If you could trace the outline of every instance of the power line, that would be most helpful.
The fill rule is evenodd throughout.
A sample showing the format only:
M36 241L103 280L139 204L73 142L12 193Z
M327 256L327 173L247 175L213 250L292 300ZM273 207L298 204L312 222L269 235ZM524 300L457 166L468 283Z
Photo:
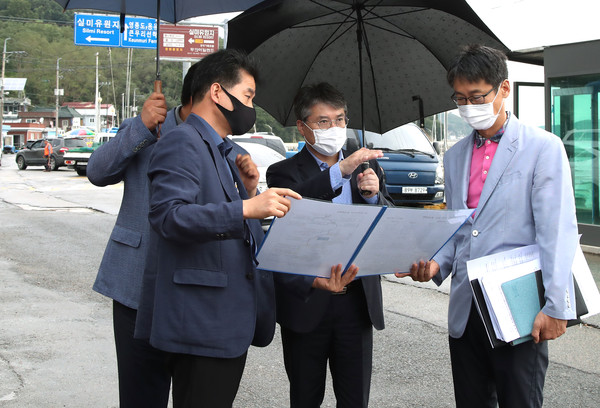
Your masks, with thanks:
M9 16L0 16L0 20L10 21L17 22L23 22L34 23L49 24L66 25L73 26L74 22L72 20L70 21L53 20L34 18L17 17Z

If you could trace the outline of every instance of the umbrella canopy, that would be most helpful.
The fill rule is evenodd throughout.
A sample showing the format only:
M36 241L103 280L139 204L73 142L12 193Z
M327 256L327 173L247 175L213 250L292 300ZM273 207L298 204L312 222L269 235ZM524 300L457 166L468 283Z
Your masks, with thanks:
M244 10L258 3L261 0L158 0L160 4L160 19L168 22L175 23L190 18L205 15L223 13ZM80 9L112 12L129 15L133 15L151 17L157 18L157 0L55 0L58 3L65 9Z
M85 128L77 128L79 129L74 129L68 132L67 135L70 136L80 136L91 135L95 135L95 132L89 129Z
M301 86L322 81L328 82L344 93L347 100L351 126L381 133L421 117L456 108L449 97L452 92L446 81L447 68L462 46L473 43L483 44L505 51L509 51L485 25L464 0L267 0L231 20L228 25L228 47L243 49L259 60L263 82L259 85L255 101L284 125L290 126L296 124L292 106L294 96Z

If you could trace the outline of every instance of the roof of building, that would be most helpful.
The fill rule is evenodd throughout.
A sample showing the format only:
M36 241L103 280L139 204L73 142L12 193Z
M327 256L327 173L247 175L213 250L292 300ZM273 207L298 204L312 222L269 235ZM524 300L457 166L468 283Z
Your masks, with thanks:
M95 103L93 102L65 102L61 105L67 107L68 107L76 109L95 109ZM104 110L109 108L113 105L111 104L100 104L100 109Z

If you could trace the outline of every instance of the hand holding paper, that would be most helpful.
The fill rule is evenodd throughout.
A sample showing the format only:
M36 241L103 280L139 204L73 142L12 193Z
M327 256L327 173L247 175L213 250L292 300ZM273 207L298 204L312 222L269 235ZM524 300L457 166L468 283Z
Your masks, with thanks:
M331 274L329 278L317 277L313 282L313 287L315 288L333 292L339 292L343 290L345 286L354 280L359 269L356 265L351 265L346 273L342 275L343 271L343 266L339 264L331 267Z
M535 343L547 340L553 340L559 337L566 332L567 324L567 320L556 319L549 316L540 311L536 317L533 325L533 329L531 334Z
M440 268L438 263L433 260L426 262L422 260L418 263L413 263L408 273L395 273L395 277L401 278L409 276L415 281L422 282L426 282L430 280L439 272Z

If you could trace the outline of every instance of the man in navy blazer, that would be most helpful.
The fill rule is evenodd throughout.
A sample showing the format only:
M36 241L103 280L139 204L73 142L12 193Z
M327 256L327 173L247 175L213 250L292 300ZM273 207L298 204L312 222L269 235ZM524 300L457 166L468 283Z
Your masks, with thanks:
M166 367L164 353L150 346L146 340L134 339L135 321L140 302L142 279L149 243L150 226L148 220L149 184L147 174L150 156L160 133L166 133L184 121L191 110L191 83L196 63L190 67L184 79L181 94L181 104L168 112L163 93L152 93L145 102L140 115L124 121L114 138L97 148L90 158L87 169L87 177L94 185L105 186L124 182L124 192L118 216L109 240L93 287L95 291L113 299L113 320L119 379L119 407L166 407L169 399L170 375Z
M256 269L255 249L263 237L259 219L270 216L283 217L292 203L285 196L301 199L298 194L289 189L270 189L257 196L258 170L249 156L238 155L235 161L226 157L232 145L226 137L230 134L243 134L253 126L256 116L252 103L256 90L255 79L257 72L253 62L245 55L234 50L221 50L206 57L197 64L192 87L192 110L185 123L160 138L151 156L148 174L150 181L150 206L149 219L151 226L153 265L147 264L144 278L142 302L136 325L136 335L147 336L151 345L168 353L168 363L173 383L173 402L175 407L231 407L243 372L248 348L254 340L265 346L273 336L275 323L273 313L269 322L261 321L258 309L261 301L274 301L273 289Z
M290 384L290 401L292 407L320 407L324 396L327 361L329 362L338 407L366 407L368 403L371 376L373 335L372 328L384 329L380 276L370 276L351 281L339 292L328 279L297 275L275 274L277 305L277 320L281 327L285 365ZM347 204L390 204L380 166L375 158L383 156L382 151L362 148L352 154L341 149L346 141L347 111L345 97L330 84L322 83L301 88L294 101L298 130L308 142L300 152L288 159L271 165L267 171L267 182L270 187L288 187L307 197ZM360 164L369 163L369 168L363 171Z
M560 138L541 129L524 124L502 107L510 92L506 56L500 51L480 45L473 45L463 49L448 71L448 81L455 91L451 98L457 103L460 115L475 129L471 135L461 140L446 153L444 158L446 197L448 209L474 208L475 213L431 262L416 264L411 269L412 278L423 282L431 278L439 285L448 275L452 277L449 310L449 340L456 404L460 407L541 407L543 402L543 386L548 363L548 341L561 336L566 330L567 320L575 317L575 300L571 267L578 242L574 197L568 160ZM545 291L545 304L534 320L532 340L514 346L508 345L492 349L478 313L475 309L465 261L535 243L539 244L541 266Z

